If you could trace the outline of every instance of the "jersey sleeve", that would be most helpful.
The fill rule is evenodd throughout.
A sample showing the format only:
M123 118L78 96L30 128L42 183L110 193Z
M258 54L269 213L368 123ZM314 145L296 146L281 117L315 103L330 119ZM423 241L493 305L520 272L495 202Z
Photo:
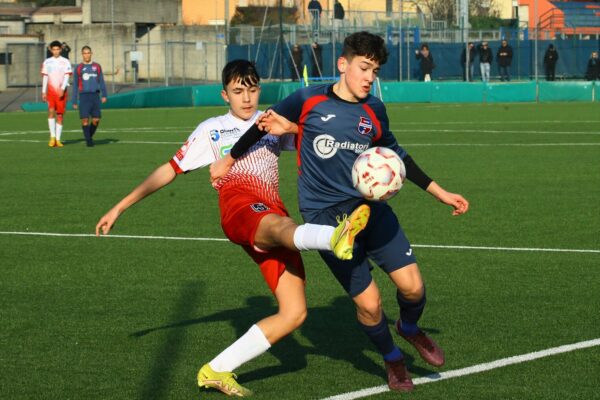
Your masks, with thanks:
M376 116L380 123L381 129L381 134L378 139L374 141L373 145L378 146L387 147L393 150L404 160L408 155L408 154L398 143L395 137L389 128L389 119L386 112L385 107L379 100L370 105L375 113Z
M306 98L303 89L299 89L272 107L271 107L274 111L283 116L292 122L297 122L299 121L303 105Z
M102 97L108 97L107 94L106 83L105 85L104 75L101 67L98 63L97 65L98 71L98 85L99 85Z
M296 145L296 135L294 134L286 134L280 137L280 149L283 151L295 151L297 150Z
M176 173L181 174L209 165L218 159L212 146L209 132L205 124L201 124L196 129L182 146L176 153L170 161L170 163Z

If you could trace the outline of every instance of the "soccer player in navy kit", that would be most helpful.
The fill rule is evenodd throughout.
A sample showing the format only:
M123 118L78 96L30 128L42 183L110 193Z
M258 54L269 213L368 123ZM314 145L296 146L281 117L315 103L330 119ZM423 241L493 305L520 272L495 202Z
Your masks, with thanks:
M309 223L330 224L340 215L347 214L359 204L367 203L371 208L371 216L365 229L356 239L353 259L349 261L335 260L330 251L319 252L336 278L354 301L360 326L383 356L388 376L388 385L392 390L409 391L414 388L401 351L394 343L381 304L380 291L371 276L369 258L385 271L396 286L400 315L395 325L397 333L415 347L425 361L433 366L442 366L445 361L442 349L417 326L426 302L425 289L413 250L394 213L386 202L368 202L352 187L351 168L357 156L371 146L383 146L395 150L405 162L408 179L443 203L453 207L453 216L467 212L470 203L460 195L448 192L426 175L398 143L389 129L389 122L384 104L369 93L380 67L387 61L387 52L382 38L367 32L359 32L346 37L342 54L337 63L340 74L340 80L332 85L319 85L300 89L276 105L260 119L257 125L247 131L227 156L211 166L211 177L217 180L253 142L266 133L278 134L282 126L289 125L284 129L297 132L298 164L299 169L298 186L299 205L303 218Z
M99 124L101 117L100 103L106 103L107 99L107 91L101 66L97 63L91 61L92 51L89 46L82 47L82 56L83 62L78 65L75 70L73 85L74 88L72 101L74 109L79 109L80 117L85 140L88 147L94 147L93 137ZM101 98L98 97L101 92Z

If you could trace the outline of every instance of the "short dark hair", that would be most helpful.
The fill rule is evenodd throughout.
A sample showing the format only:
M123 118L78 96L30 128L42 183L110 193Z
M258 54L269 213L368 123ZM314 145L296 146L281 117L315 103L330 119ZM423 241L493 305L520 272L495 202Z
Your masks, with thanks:
M62 47L62 45L60 41L56 40L55 40L51 42L49 46L50 48L57 47Z
M247 60L239 59L238 60L234 60L227 63L222 72L222 84L224 89L231 82L239 79L243 85L249 87L258 85L260 81L260 77L254 63Z
M383 39L379 36L370 33L365 31L361 31L352 34L346 37L343 45L342 56L350 60L356 56L363 56L369 59L378 62L380 66L387 62L388 52Z
M82 52L87 49L88 50L91 52L92 50L90 46L86 45L82 47L81 50Z

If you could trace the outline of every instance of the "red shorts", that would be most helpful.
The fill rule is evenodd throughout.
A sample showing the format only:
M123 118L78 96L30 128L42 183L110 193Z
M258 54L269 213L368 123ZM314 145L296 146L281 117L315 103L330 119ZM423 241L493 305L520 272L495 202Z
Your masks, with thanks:
M48 108L55 110L57 114L64 114L66 109L67 97L67 90L65 90L63 96L59 97L57 93L51 90L49 90L47 94L47 98Z
M281 247L265 251L257 249L254 244L255 235L262 218L269 214L275 214L283 216L289 216L282 202L275 203L266 201L262 197L243 187L230 185L221 189L219 193L219 204L221 215L221 225L226 236L233 242L242 246L254 261L259 265L264 278L273 293L277 287L279 278L283 273L287 265L293 266L303 279L305 278L304 268L300 253Z

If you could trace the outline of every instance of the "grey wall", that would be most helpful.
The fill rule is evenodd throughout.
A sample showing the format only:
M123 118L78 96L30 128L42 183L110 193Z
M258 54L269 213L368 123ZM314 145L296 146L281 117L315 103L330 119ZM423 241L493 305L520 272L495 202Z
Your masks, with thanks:
M129 22L146 23L170 23L174 24L179 21L181 12L180 0L160 0L156 1L148 0L112 0L114 7L114 21L125 23ZM111 22L111 0L93 0L91 3L91 22Z

